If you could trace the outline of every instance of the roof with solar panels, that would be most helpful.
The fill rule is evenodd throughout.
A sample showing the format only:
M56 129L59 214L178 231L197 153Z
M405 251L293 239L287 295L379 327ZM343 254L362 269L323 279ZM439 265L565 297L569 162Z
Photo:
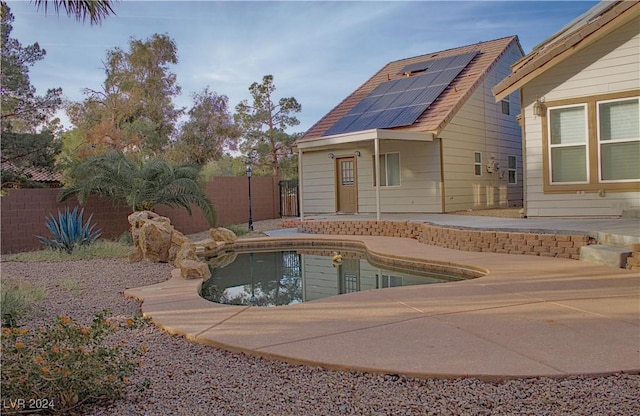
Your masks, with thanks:
M503 38L427 54L391 62L386 65L334 108L307 131L298 141L335 136L374 129L394 129L419 132L428 131L437 134L453 117L458 110L482 82L485 76L513 42L519 47L517 36Z

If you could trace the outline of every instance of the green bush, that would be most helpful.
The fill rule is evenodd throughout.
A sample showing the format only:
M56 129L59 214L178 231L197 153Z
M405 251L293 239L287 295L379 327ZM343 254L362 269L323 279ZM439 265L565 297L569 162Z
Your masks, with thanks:
M64 214L59 209L57 218L51 213L47 218L46 225L53 238L49 239L41 236L36 236L45 246L60 250L64 250L68 253L72 252L75 246L88 245L92 243L100 237L101 231L95 229L96 224L90 224L92 217L91 215L85 224L83 218L84 208L78 214L78 206L71 211L66 206Z
M5 280L2 284L1 292L0 309L2 312L2 327L14 327L18 325L19 319L24 317L30 313L33 304L45 297L45 292L43 288L36 287L11 280Z
M231 224L224 227L229 230L230 230L236 234L236 236L240 236L248 234L250 231L246 228L239 225Z
M69 317L60 316L54 321L41 328L34 329L20 328L4 328L2 336L2 402L8 405L18 398L24 399L28 404L30 400L46 400L43 404L54 412L67 414L84 406L118 398L122 396L130 384L128 377L138 368L140 356L146 352L146 347L135 349L126 347L126 340L117 341L113 335L120 329L138 327L146 322L140 318L130 319L125 323L118 324L106 319L107 310L95 315L91 327L82 326ZM149 381L145 380L141 387L148 388Z

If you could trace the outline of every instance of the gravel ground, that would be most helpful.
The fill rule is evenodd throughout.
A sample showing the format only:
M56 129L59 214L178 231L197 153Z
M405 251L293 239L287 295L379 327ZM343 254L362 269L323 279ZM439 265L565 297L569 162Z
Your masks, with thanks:
M89 409L84 415L270 415L510 415L519 414L542 415L625 415L640 414L640 375L619 374L603 377L571 377L559 380L545 378L519 379L496 382L488 382L468 378L451 380L407 378L403 376L331 371L317 367L296 365L234 353L199 344L169 334L149 324L138 329L121 333L131 347L146 345L148 349L143 365L132 379L133 384L150 377L152 383L149 389L141 393L132 391L124 399ZM107 307L114 316L125 319L139 313L139 303L122 295L125 289L159 282L168 278L171 266L166 264L128 263L124 258L53 263L23 263L2 261L2 279L17 279L46 288L47 298L38 304L28 325L37 325L60 314L65 314L88 324L95 313Z

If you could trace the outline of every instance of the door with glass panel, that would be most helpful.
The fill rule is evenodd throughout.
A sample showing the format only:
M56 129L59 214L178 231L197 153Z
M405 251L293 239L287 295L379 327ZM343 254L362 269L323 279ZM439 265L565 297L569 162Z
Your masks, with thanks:
M356 164L355 157L336 158L337 180L337 211L343 213L353 213L357 212L357 185Z

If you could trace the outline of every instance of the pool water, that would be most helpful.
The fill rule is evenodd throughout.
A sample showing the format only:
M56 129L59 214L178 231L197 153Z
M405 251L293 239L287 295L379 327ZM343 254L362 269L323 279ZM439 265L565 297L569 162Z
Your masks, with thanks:
M202 284L201 297L217 303L237 305L266 306L279 306L295 304L353 292L393 287L448 282L469 279L466 275L450 273L396 270L381 267L369 263L363 253L355 252L341 252L339 257L335 256L334 252L326 250L286 250L278 251L243 253L224 253L204 260L208 262L212 276Z

